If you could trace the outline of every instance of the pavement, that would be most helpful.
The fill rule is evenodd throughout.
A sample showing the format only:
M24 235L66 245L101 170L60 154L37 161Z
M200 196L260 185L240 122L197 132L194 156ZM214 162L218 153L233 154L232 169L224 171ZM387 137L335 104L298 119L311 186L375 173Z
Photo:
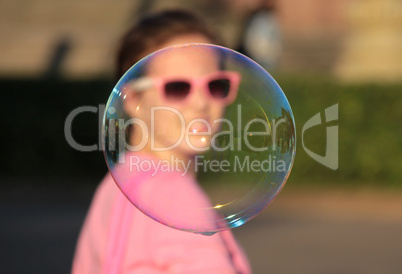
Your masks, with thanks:
M375 190L347 189L328 190L303 188L285 188L275 201L261 214L241 227L234 229L233 232L249 257L254 273L372 273L402 273L402 194ZM16 184L3 186L0 195L0 273L69 273L76 240L92 196L95 186L69 187L62 183L55 185L37 186Z
M315 190L303 189L286 191L286 187L271 206L253 220L241 227L234 230L235 235L242 244L251 261L254 273L307 273L311 274L336 273L402 273L402 193L383 192L374 190Z

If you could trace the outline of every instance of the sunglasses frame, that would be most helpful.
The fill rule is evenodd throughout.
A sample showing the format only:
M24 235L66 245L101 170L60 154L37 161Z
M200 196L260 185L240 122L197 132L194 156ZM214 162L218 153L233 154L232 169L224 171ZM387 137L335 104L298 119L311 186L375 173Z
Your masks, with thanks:
M145 91L154 86L164 102L171 104L184 104L191 100L191 97L195 95L195 90L200 87L206 97L211 100L222 104L223 105L229 105L236 99L238 92L241 76L238 72L230 71L218 71L199 77L184 77L180 76L164 77L141 77L130 83L130 88L136 93L140 93ZM186 82L190 84L190 89L188 95L181 100L174 100L166 98L165 85L170 82ZM223 78L230 80L230 88L227 97L221 98L217 98L212 95L209 89L209 83L214 80L224 79Z

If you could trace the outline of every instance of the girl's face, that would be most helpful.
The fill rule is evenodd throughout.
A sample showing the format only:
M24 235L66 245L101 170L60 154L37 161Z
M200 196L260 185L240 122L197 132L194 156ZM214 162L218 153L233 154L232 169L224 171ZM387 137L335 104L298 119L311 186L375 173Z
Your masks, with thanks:
M218 129L220 123L213 122L222 117L225 105L211 98L205 91L205 86L201 84L205 78L219 72L218 59L214 52L204 47L186 47L175 50L166 51L153 57L149 63L145 77L159 82L183 79L192 84L190 93L176 98L179 94L175 94L171 97L166 98L166 85L154 85L142 92L127 97L129 102L125 102L125 109L131 117L138 118L145 122L149 130L148 134L149 140L146 149L157 154L161 151L167 152L176 157L187 158L194 156L209 147L211 139ZM211 43L204 35L192 34L184 35L173 38L161 46L161 48L180 43ZM134 145L140 141L144 132L136 130L134 136ZM184 88L175 82L173 89L177 92Z

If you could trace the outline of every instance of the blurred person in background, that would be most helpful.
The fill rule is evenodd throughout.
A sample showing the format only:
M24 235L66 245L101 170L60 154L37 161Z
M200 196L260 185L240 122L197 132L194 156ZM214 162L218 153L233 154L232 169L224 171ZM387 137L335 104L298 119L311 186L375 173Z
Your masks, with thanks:
M241 35L239 51L247 55L261 65L266 69L275 69L282 51L282 45L279 25L276 13L276 9L275 0L260 0L256 1L252 1L248 8L250 12L244 27L243 34Z
M97 189L80 235L77 245L72 268L72 274L109 273L251 273L250 267L247 259L241 248L235 240L230 230L219 232L211 236L207 236L176 230L158 223L138 210L118 188L110 174L108 174ZM177 10L170 10L161 12L144 17L128 31L122 40L117 57L117 78L121 77L128 69L143 57L159 49L176 44L193 43L216 43L215 35L196 17L188 12ZM132 95L128 102L136 100L136 96L141 96L141 104L145 106L154 106L159 99L150 93ZM208 56L198 55L192 63L196 66L203 66L208 62ZM169 74L169 68L163 68L163 62L156 65L158 71L164 71ZM186 147L179 147L177 153L188 154ZM194 108L192 105L182 106L187 109ZM196 96L204 96L197 92ZM200 72L200 68L194 70ZM217 111L215 107L212 111Z

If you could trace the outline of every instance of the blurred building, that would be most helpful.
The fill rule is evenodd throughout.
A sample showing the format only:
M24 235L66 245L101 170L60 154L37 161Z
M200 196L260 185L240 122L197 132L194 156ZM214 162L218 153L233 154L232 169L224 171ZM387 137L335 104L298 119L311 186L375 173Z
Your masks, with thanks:
M59 69L63 76L78 78L96 77L110 72L113 63L114 45L126 26L128 17L134 10L138 1L124 0L113 1L103 0L88 0L84 1L72 0L32 0L28 1L16 0L1 0L0 5L0 76L34 77L46 74L51 66L59 65ZM62 51L63 43L65 48L63 53Z
M148 11L176 7L181 7L194 10L205 18L211 26L216 28L225 44L236 49L241 43L241 39L248 17L263 0L195 0L191 1L179 0L166 1L162 0L88 0L84 1L72 0L51 1L47 0L1 0L0 5L0 77L33 77L47 75L60 75L71 78L81 78L110 76L113 70L115 48L119 38L131 22L141 14ZM402 59L401 24L402 12L400 0L339 0L335 1L313 0L273 0L279 24L282 47L278 64L279 70L299 72L321 72L334 74L344 79L365 79L365 75L372 80L374 75L383 74L392 80L400 78ZM380 63L381 70L377 69Z
M336 75L343 80L352 81L365 81L369 80L384 81L402 81L402 0L356 0L349 3L348 11L349 26L346 39L343 42L342 54L339 59L334 69Z

